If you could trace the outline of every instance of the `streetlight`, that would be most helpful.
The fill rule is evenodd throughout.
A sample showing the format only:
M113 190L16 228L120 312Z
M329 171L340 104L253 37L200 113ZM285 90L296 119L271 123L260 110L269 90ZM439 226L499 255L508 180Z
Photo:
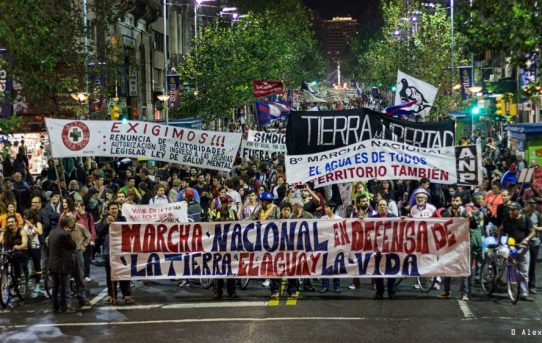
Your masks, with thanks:
M71 93L70 95L74 100L78 101L79 105L80 106L82 107L85 102L86 104L87 99L89 98L89 94L85 92L80 92L76 93ZM84 110L83 111L84 113ZM89 114L90 116L90 113Z
M165 117L165 122L167 126L169 124L169 122L168 103L167 103L170 97L169 95L164 92L162 95L158 95L157 97L162 103L163 101L163 106Z

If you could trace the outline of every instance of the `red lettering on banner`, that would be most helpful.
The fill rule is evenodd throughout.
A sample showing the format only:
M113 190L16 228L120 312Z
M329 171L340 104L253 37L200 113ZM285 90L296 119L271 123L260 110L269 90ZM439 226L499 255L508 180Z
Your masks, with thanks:
M251 254L253 253L242 252L240 253L239 254L239 264L238 269L237 276L247 276L246 266L245 265L244 260L249 257L250 253Z
M343 245L349 244L350 243L350 239L347 232L346 227L346 220L344 220L339 223L339 224L341 235L341 240Z
M119 123L118 122L114 122L112 125L111 130L112 133L120 133L120 131L118 125Z
M200 224L195 224L193 228L192 237L192 251L198 252L202 252L204 251L202 241L203 232L202 228Z
M297 264L297 268L293 268L294 272L299 276L304 276L311 275L309 269L309 267L307 261L307 257L305 252L302 252L299 257L299 260ZM317 263L313 263L313 268L315 268ZM288 274L290 276L294 276L289 274Z
M173 242L173 237L172 237L174 233L178 233L179 229L178 225L175 225L171 227L168 234L167 243L168 251L171 252L178 252L178 246L179 242Z
M453 223L453 220L450 219L444 223L444 227L446 228L448 242L448 246L452 246L456 244L457 243L457 239L454 232L452 231L451 230L450 225L454 224Z
M355 251L364 249L363 248L363 227L361 221L357 220L351 223L352 230L352 246L351 250Z
M156 250L156 230L154 226L155 225L149 224L145 227L144 237L143 241L142 252L155 252Z
M407 221L405 229L405 234L404 251L407 255L413 253L416 249L416 238L415 240L416 233L415 222L411 221Z
M385 221L384 224L384 229L382 243L382 251L383 253L387 253L390 252L390 248L388 240L388 234L387 236L388 230L390 230L392 226L390 221Z
M369 221L364 223L365 224L364 241L364 251L368 252L373 251L370 232L375 230L375 226L374 228L375 222L373 221Z
M383 222L381 221L378 221L374 222L375 229L374 242L373 244L375 253L380 251L378 243L379 239L382 235L381 231L384 229L383 226Z
M156 248L160 251L167 251L166 242L164 239L164 236L168 230L168 229L167 225L161 224L159 224L157 230L157 244Z
M439 223L435 223L432 228L433 239L434 239L436 249L439 250L446 246L446 241L447 241L445 228Z
M202 133L199 140L199 144L204 144L206 141L206 139L208 135L207 133Z
M399 221L399 227L395 226L394 227L392 236L392 240L391 251L396 252L403 252L404 242L404 234L406 222L405 221L401 221L400 223Z
M427 222L423 221L419 222L418 231L416 252L425 254L429 253L428 240L428 235Z
M184 129L173 128L172 138L179 138L181 140L183 139L184 133Z
M156 125L154 125L151 130L153 135L156 136L160 136L160 126Z
M311 267L312 265L311 271L314 275L316 273L316 269L321 253L316 253L318 254L310 254L309 257L311 261ZM301 275L311 275L310 273L304 274L304 273Z
M140 239L140 230L141 224L122 224L121 229L122 234L121 245L121 252L141 252Z
M190 226L188 225L179 225L179 231L180 239L179 244L180 248L180 252L190 252L190 248L188 243L190 235Z
M261 271L260 275L263 276L273 276L273 262L272 255L269 253L265 253L262 259L261 266Z
M277 276L284 276L284 269L285 263L280 261L283 260L284 260L284 254L283 252L279 252L275 254L273 266L273 274Z
M132 131L135 133L133 134L137 134L137 130L136 129L139 124L137 123L133 123L133 124L129 122L128 123L129 129L128 127L127 133L130 133Z
M195 132L193 131L189 131L187 135L187 139L190 143L191 142L194 140L195 136Z
M334 236L334 246L336 247L342 244L340 242L339 232L339 228L337 223L335 223L333 224Z

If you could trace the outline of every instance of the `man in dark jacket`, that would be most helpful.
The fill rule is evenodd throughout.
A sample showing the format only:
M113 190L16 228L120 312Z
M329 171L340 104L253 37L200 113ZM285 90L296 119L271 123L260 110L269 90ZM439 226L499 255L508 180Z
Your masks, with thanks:
M49 256L47 267L53 278L53 307L55 312L62 313L70 313L74 310L67 307L67 292L69 280L69 275L73 273L73 265L74 267L73 255L76 249L76 246L69 233L65 230L70 227L74 219L69 216L65 216L60 219L60 225L50 232L48 240Z

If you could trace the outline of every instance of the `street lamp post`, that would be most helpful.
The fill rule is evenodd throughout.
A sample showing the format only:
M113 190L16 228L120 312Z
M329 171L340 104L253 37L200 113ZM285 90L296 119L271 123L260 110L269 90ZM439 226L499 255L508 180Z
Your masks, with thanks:
M170 124L169 123L169 119L168 102L170 96L164 92L163 94L158 96L157 98L163 103L163 107L165 120L166 125Z

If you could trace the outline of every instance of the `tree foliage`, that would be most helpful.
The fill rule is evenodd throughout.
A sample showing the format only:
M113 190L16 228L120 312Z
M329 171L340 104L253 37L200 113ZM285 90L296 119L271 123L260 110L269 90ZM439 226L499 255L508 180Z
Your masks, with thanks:
M228 114L234 108L253 101L252 80L283 80L287 86L298 86L302 80L319 76L323 69L324 61L316 42L311 26L311 19L307 10L300 5L298 1L284 1L291 6L286 13L283 8L275 6L260 12L249 12L248 16L232 24L220 25L218 21L212 26L205 29L201 37L197 38L194 43L197 46L183 64L177 68L183 81L187 81L191 86L189 91L182 94L181 108L171 116L186 114L198 114L208 121Z
M356 73L360 80L368 84L382 84L386 89L396 84L397 69L440 88L435 102L431 115L446 115L452 102L451 89L458 79L457 72L450 73L452 60L451 47L451 21L446 9L438 5L435 9L429 10L416 7L399 0L382 1L384 24L379 34L371 39L363 38L353 42L353 51L358 56L359 68ZM455 34L453 65L457 66L459 62L463 63L461 46L463 41L460 35Z
M504 53L506 57L511 57L514 62L519 64L524 62L526 57L536 52L542 46L542 3L538 0L498 0L459 0L456 5L459 19L458 28L466 38L465 42L468 49L476 53L482 53L489 49Z
M85 63L97 55L92 46L85 52L83 37L87 34L83 20L81 3L67 0L43 1L21 0L0 0L0 47L6 48L12 60L9 66L9 74L11 79L16 81L19 86L17 97L28 104L38 107L42 113L58 114L75 105L68 95L73 92L86 91L85 76ZM103 0L89 1L89 11L96 14L95 23L104 31L116 20L113 2Z

